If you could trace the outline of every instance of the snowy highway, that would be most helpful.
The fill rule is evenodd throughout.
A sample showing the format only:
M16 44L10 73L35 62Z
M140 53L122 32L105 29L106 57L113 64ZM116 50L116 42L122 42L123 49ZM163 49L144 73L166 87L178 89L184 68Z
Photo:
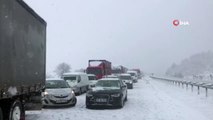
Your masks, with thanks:
M77 96L78 101L75 107L62 108L58 108L44 109L40 111L31 111L26 113L26 120L212 120L213 118L213 95L211 92L208 98L206 98L205 95L197 95L197 94L167 83L149 78L150 77L146 77L142 79L144 80L139 80L139 82L135 84L134 89L128 91L128 100L125 105L122 109L86 109L85 104L85 94Z

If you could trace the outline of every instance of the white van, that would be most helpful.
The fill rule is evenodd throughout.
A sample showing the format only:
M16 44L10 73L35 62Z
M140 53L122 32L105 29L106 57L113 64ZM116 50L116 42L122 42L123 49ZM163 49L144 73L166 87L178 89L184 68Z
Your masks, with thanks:
M131 75L133 79L134 84L135 83L138 82L138 75L136 71L127 71L127 73Z
M89 83L89 88L90 88L94 87L96 83L98 80L97 80L95 75L93 74L86 74L88 75Z
M86 73L64 73L62 76L63 79L68 83L75 93L76 94L81 94L87 91L88 90L89 82L88 77Z

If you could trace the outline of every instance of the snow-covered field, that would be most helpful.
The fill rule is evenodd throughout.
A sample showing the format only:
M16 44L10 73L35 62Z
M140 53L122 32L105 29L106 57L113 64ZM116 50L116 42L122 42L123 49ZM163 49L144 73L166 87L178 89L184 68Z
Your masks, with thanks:
M78 102L76 106L67 108L49 109L44 109L40 111L34 111L26 113L26 120L213 120L213 97L206 98L205 95L197 95L189 90L187 91L183 89L168 83L157 80L154 80L146 76L143 80L139 80L135 85L133 90L128 90L128 100L125 105L122 109L95 109L90 110L85 108L85 94L77 96Z

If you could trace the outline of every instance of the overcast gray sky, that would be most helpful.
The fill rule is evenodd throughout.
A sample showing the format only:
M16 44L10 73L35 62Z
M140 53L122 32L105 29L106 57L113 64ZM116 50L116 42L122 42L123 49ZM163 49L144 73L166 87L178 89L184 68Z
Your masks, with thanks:
M213 1L211 0L128 0L24 0L42 17L47 21L47 72L51 72L55 69L56 65L62 62L66 62L70 64L73 69L87 68L88 59L105 59L110 61L115 65L123 65L129 68L140 68L146 72L165 73L166 69L174 62L178 63L183 59L188 57L193 54L209 50L213 50L213 22ZM172 23L175 18L184 21L188 21L190 25L186 26L179 26L175 27Z

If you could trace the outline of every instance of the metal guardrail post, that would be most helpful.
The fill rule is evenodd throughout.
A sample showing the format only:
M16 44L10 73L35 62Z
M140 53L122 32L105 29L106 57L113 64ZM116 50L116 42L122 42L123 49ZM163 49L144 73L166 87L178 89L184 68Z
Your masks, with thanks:
M208 89L212 89L213 91L213 83L211 82L200 82L202 81L198 82L194 81L189 81L177 79L162 78L156 77L152 77L152 78L166 81L178 86L179 87L183 86L182 87L183 89L185 85L186 86L186 90L188 90L190 84L191 86L191 92L193 92L194 86L197 86L197 91L198 89L197 93L199 96L200 92L200 87L204 88L205 90L205 96L208 97Z
M193 85L191 83L191 92L193 92Z
M198 96L200 93L200 87L198 86L197 85L198 89Z
M206 97L208 97L208 89L209 88L205 87L206 93Z
M188 83L186 83L186 90L188 90Z

